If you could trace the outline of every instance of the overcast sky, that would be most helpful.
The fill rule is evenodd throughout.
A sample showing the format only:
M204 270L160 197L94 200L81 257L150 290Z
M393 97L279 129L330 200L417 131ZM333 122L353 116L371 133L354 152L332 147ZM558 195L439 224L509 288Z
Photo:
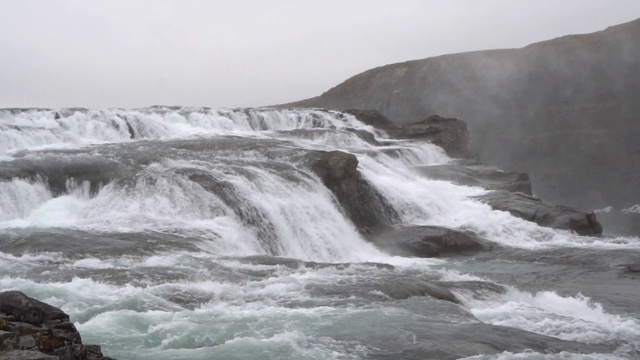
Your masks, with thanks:
M383 0L246 0L224 1L186 0L68 0L64 1L0 0L0 107L139 107L157 104L226 107L257 106L289 102L318 95L355 74L376 66L451 53L484 49L521 47L531 43L569 34L592 32L640 17L640 0Z

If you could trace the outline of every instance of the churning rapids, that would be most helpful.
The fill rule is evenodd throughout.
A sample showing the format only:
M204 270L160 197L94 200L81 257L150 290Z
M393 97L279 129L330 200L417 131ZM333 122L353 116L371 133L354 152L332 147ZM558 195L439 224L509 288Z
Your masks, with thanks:
M541 227L496 210L473 198L488 190L428 179L414 168L453 162L440 147L424 142L392 139L348 114L319 110L169 108L153 107L134 110L108 109L0 110L0 290L18 290L60 308L71 316L86 343L102 344L104 354L121 359L640 359L640 275L625 270L628 263L640 264L639 238L584 237L565 231ZM436 225L471 231L498 245L494 249L473 256L429 259L389 256L365 240L343 211L334 196L309 167L308 154L337 149L357 156L359 173L398 215L394 225ZM440 288L455 294L455 302L429 295Z

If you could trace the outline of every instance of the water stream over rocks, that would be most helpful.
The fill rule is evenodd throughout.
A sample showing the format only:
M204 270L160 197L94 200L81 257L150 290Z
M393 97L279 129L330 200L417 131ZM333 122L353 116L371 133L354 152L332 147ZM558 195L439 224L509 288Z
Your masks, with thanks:
M639 267L640 239L629 237L585 236L558 226L546 227L506 211L495 210L485 201L491 189L522 190L521 182L510 188L496 187L495 177L474 176L480 165L456 170L465 163L449 157L442 148L419 139L396 140L349 114L320 110L227 109L153 107L134 110L112 109L0 109L0 291L17 290L66 311L86 343L101 344L103 353L118 359L632 359L640 357ZM418 244L436 229L451 229L471 239L450 236L437 246L445 248L478 238L474 251L393 252L388 245L404 236L404 244Z

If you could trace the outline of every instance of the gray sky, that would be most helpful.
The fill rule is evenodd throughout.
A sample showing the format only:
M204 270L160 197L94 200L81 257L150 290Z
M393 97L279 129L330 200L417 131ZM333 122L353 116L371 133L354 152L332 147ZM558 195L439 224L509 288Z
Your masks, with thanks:
M0 0L0 107L136 107L152 105L195 105L219 107L256 106L288 102L318 95L355 74L376 66L450 53L484 49L521 47L531 43L569 34L592 32L640 17L640 1L636 0L353 0L242 0L230 1L178 0L40 0Z

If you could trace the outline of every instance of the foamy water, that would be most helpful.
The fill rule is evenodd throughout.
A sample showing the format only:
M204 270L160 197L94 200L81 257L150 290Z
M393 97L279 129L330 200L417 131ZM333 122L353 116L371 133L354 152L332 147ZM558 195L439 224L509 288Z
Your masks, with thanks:
M449 259L420 259L389 256L368 243L358 232L331 193L298 155L298 151L341 150L357 155L361 176L370 183L399 214L399 225L435 225L473 232L502 246L533 251L558 248L640 250L638 238L585 238L566 231L545 228L491 208L474 198L488 190L429 179L413 171L413 167L452 163L441 148L425 142L388 140L384 134L346 114L316 110L153 108L134 110L33 110L16 113L0 111L0 165L19 167L29 163L44 167L51 156L72 163L74 156L107 159L130 172L99 184L68 178L61 193L43 173L28 177L16 177L0 180L0 235L7 250L16 245L25 252L0 252L0 289L17 289L68 311L87 343L103 343L105 353L119 358L156 359L259 358L263 353L274 359L361 359L374 357L383 345L396 341L408 347L425 330L419 316L441 313L448 325L481 322L521 329L566 340L618 347L613 354L595 354L522 352L472 356L467 359L621 359L639 351L640 324L635 314L611 312L606 306L580 294L561 295L553 289L529 293L508 285L506 292L480 296L471 291L453 290L463 303L435 311L430 307L443 305L429 298L394 299L377 285L406 278L456 283L492 281L484 277L449 269ZM236 147L196 148L168 142L186 139L214 142L223 139ZM243 257L260 255L330 263L356 263L348 266L277 262ZM47 247L47 236L64 240L59 249ZM151 161L139 160L144 153L159 153ZM392 264L395 268L376 267L365 262ZM123 154L116 151L126 144L132 145ZM360 137L354 131L366 132L370 137ZM235 146L236 137L247 142Z

